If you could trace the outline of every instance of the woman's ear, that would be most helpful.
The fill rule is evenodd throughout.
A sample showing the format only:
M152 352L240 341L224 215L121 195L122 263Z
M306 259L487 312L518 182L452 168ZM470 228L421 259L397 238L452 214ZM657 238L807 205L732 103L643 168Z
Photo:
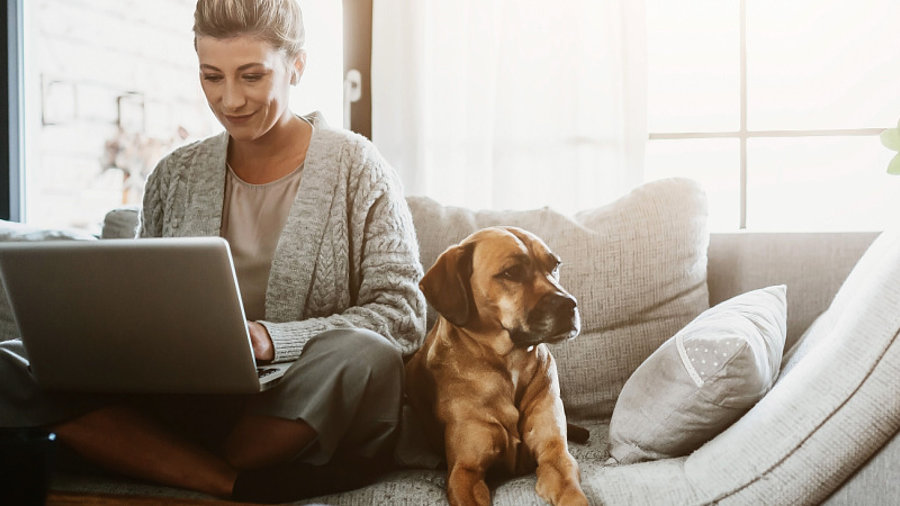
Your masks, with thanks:
M293 61L293 65L291 71L291 78L290 83L295 86L299 81L302 76L306 66L307 53L303 49L295 56Z

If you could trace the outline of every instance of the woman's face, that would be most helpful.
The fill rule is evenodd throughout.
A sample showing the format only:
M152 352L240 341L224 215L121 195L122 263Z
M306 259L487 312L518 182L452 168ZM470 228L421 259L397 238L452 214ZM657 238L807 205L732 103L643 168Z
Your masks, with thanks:
M291 60L267 42L251 36L241 36L225 39L201 36L196 39L201 84L210 108L231 136L237 141L253 141L262 137L276 126L290 120L291 114L288 107L290 86L299 76L303 69L303 56Z

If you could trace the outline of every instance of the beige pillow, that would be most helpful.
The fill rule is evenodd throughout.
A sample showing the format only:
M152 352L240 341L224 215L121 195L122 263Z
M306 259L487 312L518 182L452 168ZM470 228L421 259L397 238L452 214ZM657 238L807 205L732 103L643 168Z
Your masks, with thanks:
M616 404L610 423L609 449L611 457L621 464L686 455L717 435L750 409L772 387L779 372L786 335L786 286L778 285L745 293L723 302L704 312L666 342L643 363L627 381Z
M524 211L478 211L441 205L425 197L408 197L418 236L422 266L427 270L444 249L483 227L498 225L518 226L539 235L562 259L561 282L578 300L582 318L582 331L579 338L550 347L557 361L562 395L568 415L576 419L606 417L611 414L618 394L628 377L659 345L708 307L706 276L706 254L708 243L706 198L698 184L690 180L675 178L646 183L613 203L568 217L547 208ZM433 313L429 310L429 325L433 320Z

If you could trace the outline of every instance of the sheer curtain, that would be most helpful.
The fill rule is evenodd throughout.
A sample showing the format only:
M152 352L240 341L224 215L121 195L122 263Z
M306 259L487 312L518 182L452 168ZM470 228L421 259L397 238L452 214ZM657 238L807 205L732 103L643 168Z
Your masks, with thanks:
M643 0L564 0L557 2L523 0L374 0L373 25L372 90L373 141L402 177L408 195L427 195L444 204L497 209L525 209L547 205L566 213L606 203L641 182L646 128L646 44Z

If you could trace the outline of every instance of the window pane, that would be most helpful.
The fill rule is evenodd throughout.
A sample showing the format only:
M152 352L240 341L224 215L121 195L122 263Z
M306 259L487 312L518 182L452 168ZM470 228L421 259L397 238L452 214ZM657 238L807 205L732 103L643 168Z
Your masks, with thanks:
M736 231L740 225L740 145L738 139L679 139L677 140L650 140L647 145L645 180L649 181L669 177L686 177L698 181L705 189L709 204L709 228L713 231Z
M165 153L184 143L221 131L200 90L192 30L195 0L46 0L24 2L25 98L25 221L39 226L83 228L97 233L104 214L114 206L139 205L145 177ZM310 0L303 3L309 53L308 66L291 102L296 113L323 110L332 124L342 125L342 58L340 1Z
M739 2L735 0L709 0L686 2L662 0L648 0L646 6L647 17L648 83L648 127L650 132L721 131L736 131L739 127L740 102L739 65L740 59Z
M751 130L792 129L837 129L893 126L900 112L900 38L898 34L900 3L895 0L869 0L829 2L818 0L754 0L748 2L748 125Z
M894 153L882 147L877 137L817 137L782 139L751 139L748 145L748 228L755 230L796 231L882 230L900 216L900 177L888 175L886 171L889 161Z

